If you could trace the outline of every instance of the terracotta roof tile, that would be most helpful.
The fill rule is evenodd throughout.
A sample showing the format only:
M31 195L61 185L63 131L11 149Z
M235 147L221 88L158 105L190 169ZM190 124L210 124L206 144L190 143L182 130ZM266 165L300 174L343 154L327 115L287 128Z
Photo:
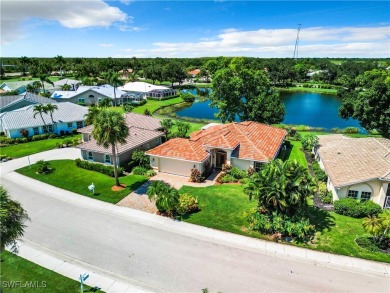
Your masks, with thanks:
M234 123L211 126L204 130L192 133L189 140L184 139L169 141L148 152L148 154L189 160L194 161L202 161L209 155L205 148L206 146L210 147L230 149L235 149L234 156L241 159L247 159L257 161L268 161L272 159L276 156L281 145L287 133L285 130L259 123L248 121L249 122Z

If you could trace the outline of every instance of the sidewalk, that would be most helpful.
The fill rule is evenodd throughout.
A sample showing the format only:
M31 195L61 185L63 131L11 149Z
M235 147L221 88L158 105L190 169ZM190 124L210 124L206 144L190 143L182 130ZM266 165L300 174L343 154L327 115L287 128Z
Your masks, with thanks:
M47 248L42 247L35 243L27 241L18 241L19 249L18 257L19 256L48 269L74 280L79 281L79 275L85 273L89 273L89 278L84 283L92 287L97 287L106 292L120 292L143 293L156 292L160 290L149 291L143 287L147 287L147 285L135 280L131 280L127 278L116 276L109 272L104 272L100 269L68 257L46 249Z
M136 210L118 206L93 199L67 191L58 188L21 175L15 172L12 172L2 176L8 181L8 180L17 184L22 182L25 187L38 191L45 195L89 209L106 213L116 217L126 218L131 221L157 228L163 230L219 244L278 257L291 259L320 266L361 273L372 274L389 277L390 271L390 264L382 263L350 257L321 252L293 246L266 241L221 231L201 226L178 221Z

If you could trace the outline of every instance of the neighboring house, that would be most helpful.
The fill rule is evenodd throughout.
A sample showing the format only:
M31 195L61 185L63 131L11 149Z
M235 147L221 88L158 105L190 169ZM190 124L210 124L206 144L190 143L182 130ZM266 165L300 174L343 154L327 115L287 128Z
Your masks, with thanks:
M24 81L8 82L4 82L1 84L0 85L0 90L2 90L6 92L12 91L16 91L18 94L22 94L26 92L27 86L27 85L32 84L38 80L27 80L29 81ZM46 82L44 82L44 85L46 90L52 87L54 86ZM41 90L42 91L43 91L42 87Z
M10 138L15 138L22 137L20 131L23 129L28 130L30 136L47 133L52 133L61 134L61 130L65 133L70 133L72 129L76 129L84 127L85 116L88 112L88 108L70 103L60 103L55 105L59 108L53 112L54 125L49 114L42 113L44 123L39 113L34 117L33 105L9 112L3 113L0 119L0 130L5 132L6 136Z
M97 104L105 98L108 98L112 100L112 103L114 103L115 93L116 95L116 101L118 105L123 103L121 96L126 93L117 88L114 95L114 88L110 85L102 85L100 86L79 86L76 91L55 91L51 96L51 98L59 102L69 102L77 104L89 106L90 105Z
M126 139L126 143L117 145L117 164L122 166L131 160L131 156L134 150L147 150L161 144L164 134L161 130L160 120L152 117L133 113L126 113L125 118L126 124L129 128L129 134ZM82 158L85 160L109 164L113 164L113 155L110 147L107 149L102 146L97 145L96 141L92 138L93 125L88 126L77 131L82 133L82 142L78 147L81 151Z
M148 97L155 98L163 98L175 96L177 94L176 90L170 88L165 86L160 86L151 84L144 82L131 82L127 83L123 86L117 88L119 89L126 92L133 94L142 94L145 99Z
M385 208L390 208L390 190L389 186L390 180L390 140L383 138L348 138L342 135L323 135L319 136L319 144L316 155L321 167L324 169L328 176L327 188L332 191L334 200L349 197L363 201L367 200L371 200Z
M22 95L4 96L0 96L0 113L11 111L25 107L30 105L41 104L47 104L49 103L56 104L56 102L49 99L32 93L26 92L26 93Z
M65 78L54 82L54 86L57 87L61 88L60 89L65 85L69 85L71 89L71 91L76 91L78 87L79 87L82 82L79 80L74 80Z
M207 126L202 130L192 133L190 139L174 138L155 148L146 152L150 157L150 161L153 168L161 172L185 176L190 176L191 169L196 168L202 173L208 172L210 168L221 168L223 164L230 164L244 170L246 170L252 167L258 170L261 168L261 164L267 163L272 159L276 158L287 133L285 130L260 123L247 121L249 122L233 123L216 125L212 124Z
M189 76L190 74L192 78L194 78L198 76L201 72L201 70L199 69L193 69L195 70L188 71L187 73Z

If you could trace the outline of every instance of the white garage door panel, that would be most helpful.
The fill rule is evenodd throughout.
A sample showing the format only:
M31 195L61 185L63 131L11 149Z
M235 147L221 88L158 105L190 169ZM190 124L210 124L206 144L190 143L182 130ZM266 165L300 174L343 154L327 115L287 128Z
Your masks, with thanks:
M186 176L190 176L191 170L193 167L194 163L192 162L182 161L170 159L162 158L160 158L160 172L162 172L180 175Z

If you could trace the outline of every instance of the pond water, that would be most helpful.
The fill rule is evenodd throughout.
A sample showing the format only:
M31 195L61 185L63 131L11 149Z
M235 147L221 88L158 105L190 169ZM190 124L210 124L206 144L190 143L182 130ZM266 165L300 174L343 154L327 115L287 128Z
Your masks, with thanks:
M314 127L321 127L329 130L332 128L336 128L357 127L364 132L364 129L359 125L358 121L352 119L344 120L338 116L338 109L341 104L341 99L336 96L315 93L303 92L281 92L281 99L285 105L286 113L283 123L287 124L302 125L306 125ZM216 108L210 107L210 100L197 100L190 106L182 109L176 112L177 116L182 117L186 117L202 119L218 119L214 116L218 111ZM191 90L184 90L196 95L196 89Z

